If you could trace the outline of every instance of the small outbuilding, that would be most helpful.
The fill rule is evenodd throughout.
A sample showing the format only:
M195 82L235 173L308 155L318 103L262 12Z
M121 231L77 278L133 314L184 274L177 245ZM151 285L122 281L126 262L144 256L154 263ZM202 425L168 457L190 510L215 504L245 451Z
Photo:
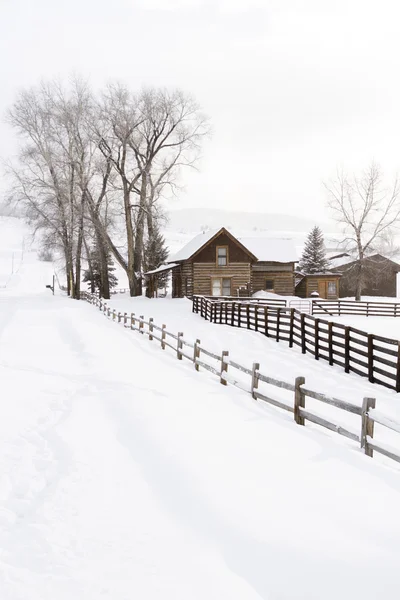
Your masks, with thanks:
M340 288L340 282L341 274L339 273L323 272L325 273L308 274L296 273L296 285L295 290L296 296L303 298L309 298L318 295L322 299L335 300L339 298Z

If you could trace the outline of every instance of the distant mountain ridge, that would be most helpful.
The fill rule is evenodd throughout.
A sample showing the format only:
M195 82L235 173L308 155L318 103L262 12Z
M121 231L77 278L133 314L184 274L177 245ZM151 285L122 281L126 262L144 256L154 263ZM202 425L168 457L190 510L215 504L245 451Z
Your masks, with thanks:
M282 214L275 214L238 211L230 211L217 209L197 208L186 208L188 209L171 210L168 214L168 221L167 228L178 232L187 233L198 233L201 231L209 229L217 229L223 226L234 231L264 231L268 236L272 236L277 233L281 236L286 233L297 232L307 233L316 223L324 231L332 230L332 226L327 223L322 223L314 219Z

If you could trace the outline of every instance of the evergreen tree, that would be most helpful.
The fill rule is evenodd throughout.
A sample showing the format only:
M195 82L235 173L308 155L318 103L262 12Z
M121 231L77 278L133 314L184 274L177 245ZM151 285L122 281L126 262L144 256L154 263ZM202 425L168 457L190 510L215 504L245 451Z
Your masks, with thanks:
M303 251L302 256L299 262L299 267L302 272L306 274L312 274L326 272L329 268L329 262L326 256L323 234L321 230L318 226L314 226L310 233L308 235Z
M156 269L165 263L168 257L169 251L165 244L164 236L161 233L158 224L154 223L151 231L149 231L148 239L144 248L144 264L146 272ZM169 273L163 273L157 274L156 281L156 285L157 289L165 287L168 281ZM146 296L150 294L149 285L148 287Z
M88 283L89 290L93 293L99 290L100 296L104 297L103 291L105 286L102 277L101 267L98 249L95 246L90 253L88 260L89 264L89 268L84 273L83 281ZM110 252L107 252L107 272L109 289L116 287L118 283L118 280L114 273L115 269L113 261Z

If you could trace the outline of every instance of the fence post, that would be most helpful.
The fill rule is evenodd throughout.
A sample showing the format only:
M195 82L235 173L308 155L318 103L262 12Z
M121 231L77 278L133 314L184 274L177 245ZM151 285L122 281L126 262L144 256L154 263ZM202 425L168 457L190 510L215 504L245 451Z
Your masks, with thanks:
M277 309L276 332L276 341L279 342L280 336L279 337L280 331L280 323L281 313L281 309L279 306Z
M264 326L265 330L264 333L267 338L269 336L268 319L268 306L265 306L264 309Z
M149 340L152 341L153 339L153 334L152 336L153 330L153 318L149 318Z
M134 327L135 321L134 317L134 313L131 313L131 331Z
M118 318L118 323L122 322L121 321L121 314L119 311L117 316Z
M257 399L255 395L255 390L257 390L259 381L258 379L257 372L259 371L260 365L259 363L253 363L252 367L251 384L251 392L253 399Z
M225 362L224 358L229 356L229 352L227 351L222 351L221 364L220 383L223 385L227 385L227 381L223 378L223 373L228 371L228 364L229 363Z
M112 320L114 321L116 316L116 312L115 309L113 309L112 314Z
M369 333L368 338L368 377L369 381L373 383L374 382L373 365L373 345L374 335ZM399 369L397 367L397 373L399 373ZM399 362L398 365L399 367ZM396 387L397 389L397 384Z
M300 376L295 379L295 383L294 406L294 416L295 422L299 425L304 425L304 418L300 414L300 408L305 408L305 395L300 387L305 383L305 378Z
M199 371L199 366L200 365L196 364L196 359L199 359L200 357L200 343L201 343L199 339L196 339L194 346L194 351L193 358L195 366L196 371Z
M301 338L302 354L306 354L306 346L305 327L305 314L303 313L301 313Z
M125 311L124 316L124 326L126 326L127 322L127 314Z
M181 349L182 351L183 345L182 339L183 335L183 332L178 332L177 337L178 337L177 342L177 356L178 360L182 360L182 355L180 352Z
M105 302L103 305L103 314L105 314L107 309L107 305Z
M110 317L110 309L108 306L107 311L107 316Z
M139 331L142 335L144 332L144 325L143 320L144 322L144 316L142 315L140 316L139 317Z
M315 360L319 360L319 324L320 320L319 318L315 318L314 331L315 343L314 352Z
M250 306L251 305L247 304L246 309L246 315L247 325L247 329L250 329Z
M398 353L397 354L397 359L396 378L396 392L400 392L400 343L399 341L397 348Z
M238 327L241 327L241 304L239 303L237 303L238 313Z
M254 309L255 325L255 331L258 331L258 305L255 305Z
M376 398L369 398L365 397L367 398L363 398L362 411L361 420L362 418L361 427L361 448L364 448L365 455L372 457L374 452L368 443L367 436L373 439L374 429L374 421L370 419L368 413L370 408L375 408L376 402Z
M333 366L333 323L329 321L328 326L328 343L329 361L329 365Z
M345 346L344 352L345 354L345 359L344 357L345 363L345 372L348 373L350 372L350 329L351 329L348 325L345 329L345 340L344 338Z
M222 309L223 305L221 300L220 305L220 310L219 319L219 323L222 324Z
M296 309L292 308L290 310L290 317L289 336L289 347L291 348L293 347L294 327L294 320L295 310Z
M165 333L166 325L164 324L162 325L161 338L161 347L164 351L165 349L165 345L166 331Z

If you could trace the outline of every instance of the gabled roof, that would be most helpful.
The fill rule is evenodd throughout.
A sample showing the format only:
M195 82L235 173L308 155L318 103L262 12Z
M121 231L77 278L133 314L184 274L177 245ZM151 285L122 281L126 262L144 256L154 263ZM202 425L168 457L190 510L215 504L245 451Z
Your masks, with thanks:
M199 234L189 242L179 251L169 258L169 262L176 262L188 260L197 254L209 243L216 239L221 233L226 235L254 260L258 259L242 242L232 235L229 231L222 227L222 228L217 231L213 230Z
M391 265L395 271L400 272L400 263L394 261L378 253L364 257L364 261L367 265L372 263L376 263L376 265L382 264ZM353 260L355 259L351 258L347 262L336 265L330 271L335 272L338 270L344 272L352 268L358 263L358 260Z
M272 238L255 237L253 238L239 238L242 244L250 250L257 257L260 262L271 262L288 263L297 262L297 251L292 239Z

